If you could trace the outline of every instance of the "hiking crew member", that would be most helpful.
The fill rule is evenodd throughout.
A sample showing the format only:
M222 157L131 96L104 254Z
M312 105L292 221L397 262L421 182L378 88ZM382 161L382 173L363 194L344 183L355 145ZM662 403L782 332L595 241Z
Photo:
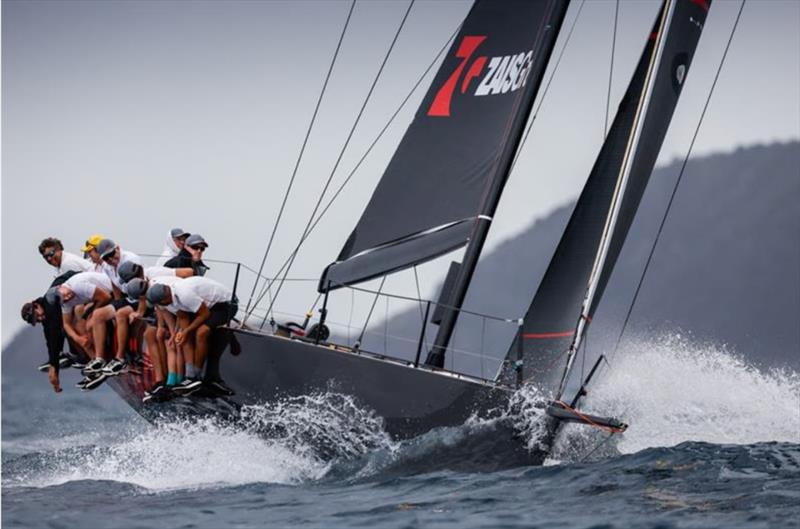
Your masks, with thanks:
M213 280L202 277L191 277L178 282L170 286L157 283L148 289L147 300L154 305L170 306L178 311L178 329L174 337L176 344L180 345L188 341L193 341L195 348L194 366L187 364L187 378L181 385L181 389L189 392L199 388L201 371L205 362L209 348L209 339L212 331L228 324L238 310L238 301L227 287ZM229 395L233 392L222 381L219 374L219 360L223 348L217 347L209 357L204 384L211 390L219 394Z
M210 269L202 260L203 252L208 248L208 244L202 236L198 234L192 234L186 238L184 247L180 251L178 255L168 260L163 266L174 268L179 268L192 267L195 276L203 276Z
M79 272L92 271L93 267L92 263L87 260L68 252L65 252L62 244L60 240L56 238L46 238L39 245L38 250L47 263L56 268L55 276L57 277L69 271Z
M47 370L49 379L57 393L62 390L58 384L58 368L67 367L78 361L79 350L73 348L75 343L69 342L72 357L68 356L63 353L64 342L66 337L62 320L60 302L53 289L66 281L77 273L71 271L58 276L50 285L51 289L45 295L23 305L21 312L22 319L34 327L38 323L42 323L43 331L48 353L48 362L39 367L40 370Z
M132 252L124 251L112 239L102 239L97 246L97 250L105 264L104 271L112 282L115 299L106 307L94 314L97 321L108 321L115 318L117 348L114 358L103 367L103 373L107 376L113 376L119 374L128 365L125 359L128 343L129 323L128 318L138 304L134 301L129 300L126 296L127 292L124 282L120 278L119 271L120 267L129 262L141 266L141 258Z
M112 283L106 274L95 272L82 272L73 276L57 288L61 303L62 318L64 330L69 337L94 357L86 366L84 370L87 376L81 383L81 387L85 389L92 389L102 383L104 377L91 376L100 373L104 365L103 355L106 336L106 319L98 318L96 312L112 302ZM90 302L94 304L90 309L82 306ZM93 312L86 322L87 313ZM91 331L91 337L87 334Z
M158 279L165 278L167 284L184 277L191 277L193 273L192 268L181 268L177 269L158 266L144 268L132 261L127 261L119 266L119 278L128 291L128 298L137 304L132 307L125 307L117 312L118 335L128 335L128 327L147 314L146 302L143 297L146 292L148 282ZM157 327L148 326L145 331L154 334L151 336L145 335L146 344L148 339L159 339ZM125 345L118 342L117 359L124 359ZM157 357L163 347L167 353L166 346L162 344L155 353ZM107 368L107 375L118 374L119 371L113 372ZM160 341L163 341L167 338L162 330ZM120 331L120 327L125 327L124 331ZM132 286L134 288L133 292L129 291ZM157 315L151 311L151 316ZM174 357L171 362L175 363Z
M101 235L95 234L87 239L81 250L84 254L84 257L89 259L94 266L93 271L100 272L104 272L105 263L104 263L100 254L97 249L97 247L102 240L106 238Z
M148 322L144 333L144 337L154 370L154 384L149 390L144 392L143 402L153 401L158 402L167 400L173 396L172 388L181 382L184 371L180 352L174 341L176 323L174 314L170 313L165 307L154 306L156 325ZM140 309L147 304L145 296L149 287L157 283L172 285L183 280L177 276L160 275L148 280L138 277L134 278L127 284L129 295L140 299ZM192 351L186 343L183 348L187 358L192 358ZM192 270L190 269L175 269L180 270Z
M190 234L184 231L180 228L172 228L168 234L160 257L156 262L156 266L163 266L170 259L177 256L184 247L185 241Z

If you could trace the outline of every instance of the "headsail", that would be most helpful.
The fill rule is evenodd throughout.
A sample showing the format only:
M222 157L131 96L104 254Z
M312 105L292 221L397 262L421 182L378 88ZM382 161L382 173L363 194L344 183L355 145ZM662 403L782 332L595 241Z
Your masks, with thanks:
M567 372L567 365L600 300L636 212L663 142L703 28L710 0L665 0L613 123L557 248L524 319L521 334L524 358L523 378L558 393ZM519 335L510 349L509 358L515 358L518 350ZM510 378L511 370L506 369L505 376Z
M363 214L334 263L328 266L320 281L320 291L366 280L406 268L439 256L465 245L474 237L477 220L490 221L528 112L534 100L569 0L551 0L532 2L525 0L478 0L472 8Z

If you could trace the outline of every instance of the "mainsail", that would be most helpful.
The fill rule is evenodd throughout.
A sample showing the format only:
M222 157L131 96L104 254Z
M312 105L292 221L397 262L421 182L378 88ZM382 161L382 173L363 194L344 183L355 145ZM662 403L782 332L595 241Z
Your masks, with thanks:
M504 1L478 0L473 6L360 219L347 240L336 261L327 267L320 281L319 290L324 291L385 275L437 257L476 240L480 224L488 228L528 114L536 95L568 4L568 0L508 0Z
M608 134L551 261L523 321L522 328L508 354L511 359L517 358L521 338L524 363L516 369L523 369L521 378L533 381L538 387L552 390L559 396L563 392L569 365L600 300L628 232L661 148L705 22L711 0L666 0L663 5ZM507 362L505 377L511 378L513 362Z

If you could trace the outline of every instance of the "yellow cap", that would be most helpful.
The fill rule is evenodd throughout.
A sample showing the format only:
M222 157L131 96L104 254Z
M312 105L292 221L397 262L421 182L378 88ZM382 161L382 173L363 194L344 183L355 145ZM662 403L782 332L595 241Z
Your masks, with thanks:
M100 241L106 238L101 235L97 234L92 234L87 240L81 250L83 252L88 252L96 248Z

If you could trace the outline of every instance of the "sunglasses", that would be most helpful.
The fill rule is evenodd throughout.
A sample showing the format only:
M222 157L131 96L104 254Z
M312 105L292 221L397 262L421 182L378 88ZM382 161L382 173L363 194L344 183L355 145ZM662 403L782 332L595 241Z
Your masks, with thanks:
M44 259L49 261L51 259L56 255L56 251L55 250L51 250L42 254Z
M207 247L203 245L195 245L189 247L197 251L204 251Z
M117 253L116 250L110 254L107 255L102 257L102 260L106 262L108 262L112 259L116 257Z

